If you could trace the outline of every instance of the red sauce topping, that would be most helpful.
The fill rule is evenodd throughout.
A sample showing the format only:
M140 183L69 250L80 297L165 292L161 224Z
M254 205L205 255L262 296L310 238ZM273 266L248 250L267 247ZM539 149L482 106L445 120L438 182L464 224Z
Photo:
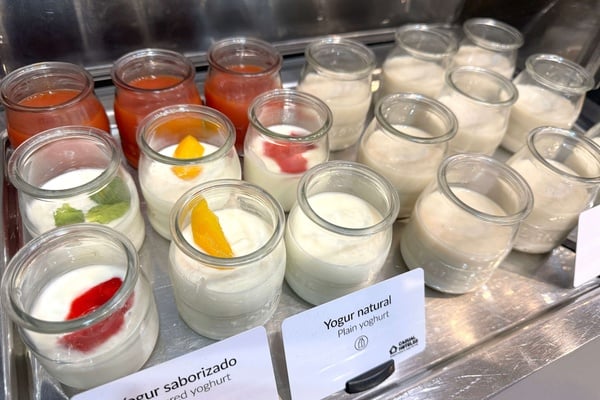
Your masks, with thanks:
M263 151L265 155L273 159L279 166L282 172L292 174L305 172L307 169L308 163L303 154L305 152L316 147L314 144L292 143L286 143L285 146L270 142L263 142Z
M119 331L124 323L124 315L132 305L133 299L132 295L123 307L104 320L93 325L62 337L60 341L62 345L84 352L92 350L103 343ZM92 312L110 300L118 290L122 284L121 278L112 278L89 289L72 301L69 313L66 318L66 321L84 316Z
M179 77L166 75L159 75L155 76L154 75L150 76L146 76L138 78L128 83L132 86L141 89L155 90L168 88L178 84L183 80Z

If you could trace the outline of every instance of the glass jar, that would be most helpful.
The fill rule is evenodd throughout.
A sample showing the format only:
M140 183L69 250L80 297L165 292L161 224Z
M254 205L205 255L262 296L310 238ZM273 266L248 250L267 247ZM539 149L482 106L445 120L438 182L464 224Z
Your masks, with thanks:
M300 75L298 90L312 94L326 103L332 111L333 121L329 134L329 147L332 152L348 148L355 144L363 131L372 96L371 84L372 80L372 73L376 65L374 53L366 46L356 41L335 37L330 37L309 43L305 51L306 61Z
M280 205L267 192L256 186L240 180L218 180L199 185L185 193L174 206L170 221L172 240L169 251L169 273L178 310L181 317L196 333L214 339L221 339L264 324L271 318L279 302L286 263L286 252L283 238L285 215ZM219 230L231 249L230 255L223 250L223 245L210 247L205 242L218 242ZM203 240L196 240L195 235L208 232ZM193 228L197 224L205 223L200 233ZM210 214L219 219L216 224Z
M423 268L426 285L441 292L460 294L475 290L486 282L511 250L519 226L531 210L533 203L531 190L521 176L503 163L485 155L477 154L458 154L446 158L439 167L436 180L432 181L420 195L407 225L401 236L401 253L408 269Z
M388 179L397 190L400 202L399 218L409 217L418 196L428 183L434 179L439 165L447 153L449 141L455 136L458 125L456 118L450 109L436 100L415 93L398 93L385 96L377 104L374 111L375 116L360 140L358 155L358 161L370 167Z
M267 92L257 97L250 107L250 122L245 140L244 179L264 188L280 203L285 211L289 211L296 200L296 191L299 179L306 170L327 160L329 155L328 138L327 134L332 124L332 115L327 105L317 98L309 94L290 89L280 89Z
M178 52L161 49L140 49L124 55L114 63L111 72L112 80L115 86L114 113L124 154L130 165L137 169L140 152L136 140L137 130L142 119L155 110L165 106L179 104L202 104L202 100L195 82L195 70L190 60Z
M381 78L381 85L377 96L381 98L389 94L402 92L422 94L431 97L437 97L442 89L446 70L457 50L457 41L452 35L444 32L433 26L422 24L412 24L403 26L395 32L395 46L388 54L382 65Z
M141 368L150 357L158 337L159 318L151 286L141 270L136 249L126 237L108 227L96 224L77 224L54 229L39 236L24 245L10 261L3 276L1 288L2 304L6 313L15 323L26 346L51 375L66 386L79 390L91 388L130 374Z
M125 234L134 244L137 249L141 248L145 235L145 226L140 210L138 193L134 181L121 162L120 152L113 138L96 128L70 126L51 129L38 134L18 147L10 157L7 168L10 181L18 190L19 205L22 215L23 224L30 235L34 237L56 227L75 223L92 222L107 225Z
M600 149L591 139L573 131L552 127L540 127L533 130L528 137L527 144L507 160L507 164L521 174L533 191L534 203L532 212L525 220L519 230L514 249L529 253L544 253L550 251L561 243L576 225L580 213L593 205L597 194L600 182Z
M78 125L95 127L110 134L110 127L108 118L104 108L94 92L94 82L90 74L80 66L64 62L42 62L20 68L8 74L2 81L0 85L0 100L5 109L8 136L11 146L16 147L33 135L51 128L69 125Z
M511 152L515 152L526 144L528 134L532 129L542 126L552 126L566 129L570 129L576 121L583 106L586 92L593 88L593 77L581 66L560 56L548 54L535 54L528 57L525 64L526 68L516 76L513 81L519 93L519 98L512 108L507 130L501 144L503 148Z
M492 155L500 144L506 132L511 108L518 97L518 92L511 81L498 73L478 67L463 66L451 68L446 75L446 83L438 99L452 110L458 121L458 129L456 135L449 143L450 153L464 153L468 152Z
M489 18L473 18L464 22L463 27L464 36L460 44L457 52L453 58L452 66L476 66L495 71L508 79L512 79L515 69L518 50L524 43L523 35L515 28L505 23Z
M260 94L270 90L282 87L280 72L282 61L282 57L274 47L268 43L258 39L245 37L236 37L218 41L211 46L208 51L208 59L209 67L204 87L204 92L207 105L220 111L231 120L236 130L236 141L235 146L238 154L243 155L244 140L248 125L248 109L253 100Z
M378 173L359 163L343 161L329 161L318 165L305 173L299 183L296 202L288 216L285 239L287 252L286 281L300 297L311 304L318 305L368 286L375 281L385 262L391 246L393 225L399 210L398 194L392 185Z
M235 131L230 121L221 113L206 106L192 105L172 105L154 111L141 121L138 131L138 145L141 150L138 173L141 191L146 202L148 219L154 229L166 239L170 239L170 230L169 215L174 204L184 192L201 183L218 179L241 179L241 171L240 162L234 147Z

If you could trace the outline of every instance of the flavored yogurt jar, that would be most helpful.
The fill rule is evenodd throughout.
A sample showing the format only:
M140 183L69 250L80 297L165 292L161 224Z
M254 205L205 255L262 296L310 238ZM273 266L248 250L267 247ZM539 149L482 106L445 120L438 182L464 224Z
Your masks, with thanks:
M332 114L326 104L314 96L294 90L274 90L259 96L252 104L249 111L250 126L246 135L243 165L244 165L244 180L262 187L280 203L285 211L289 211L296 200L296 191L299 179L305 171L322 162L328 161L329 152L327 135L332 123Z
M329 161L312 168L303 175L298 186L297 201L289 214L285 237L287 253L286 282L301 298L314 305L321 304L370 285L374 282L386 259L391 246L393 225L399 210L398 194L392 185L378 173L359 163L339 161Z
M201 335L214 339L221 339L263 324L271 318L279 302L286 263L286 251L283 239L285 216L282 208L275 199L259 187L240 180L218 180L199 185L185 193L174 206L170 221L172 240L169 251L169 273L179 314L189 327Z
M184 192L201 183L218 179L241 179L241 169L238 156L234 147L235 139L235 130L228 118L218 111L205 106L193 105L176 105L164 107L153 112L141 122L137 139L141 153L138 168L138 173L142 194L146 202L148 219L155 231L165 238L170 240L169 215L174 204Z
M330 37L310 43L306 49L305 56L307 61L302 70L298 85L298 90L309 93L323 100L331 109L333 116L333 122L329 135L329 146L331 151L336 151L348 148L356 143L364 128L366 117L371 103L372 93L371 89L372 73L376 65L374 53L367 47L358 42L350 40Z
M97 224L77 224L54 229L31 240L12 258L3 276L1 290L3 308L16 325L26 346L49 373L61 383L75 390L85 390L133 373L142 367L151 355L158 337L159 325L158 314L151 287L139 266L137 251L129 239L111 228Z
M137 249L141 249L145 236L145 225L140 211L139 198L135 184L131 176L122 165L120 152L115 141L103 131L93 128L78 126L70 126L51 129L36 135L22 144L11 156L8 163L8 173L10 180L19 191L19 204L24 225L28 233L34 237L54 228L75 223L97 223L109 226L121 232L131 240Z

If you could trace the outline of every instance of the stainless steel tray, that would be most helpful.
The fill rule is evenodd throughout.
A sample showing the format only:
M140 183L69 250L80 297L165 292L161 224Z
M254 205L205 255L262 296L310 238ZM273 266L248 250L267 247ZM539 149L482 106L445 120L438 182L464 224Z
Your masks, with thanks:
M549 254L541 256L511 253L487 284L475 292L458 296L446 295L426 289L427 346L422 353L398 365L393 375L377 387L366 392L351 395L342 391L331 395L330 399L480 399L487 398L600 335L600 279L596 279L577 289L569 288L569 281L574 267L575 253L562 245ZM146 220L146 240L140 252L142 265L152 283L159 310L161 328L158 342L146 368L208 345L215 342L192 332L178 316L167 271L167 241L154 232ZM0 393L5 400L24 399L68 399L72 393L66 393L25 350L12 325L2 313L0 322L3 388ZM272 319L266 324L275 372L281 398L290 399L281 333L281 323L287 317L308 309L310 305L298 298L285 283L281 302ZM2 141L3 190L2 231L3 254L0 272L23 241L15 191L5 177L5 164L10 151L5 136ZM379 280L385 279L407 271L400 254L398 240L403 230L403 223L396 222L394 232L394 243ZM101 88L98 92L108 111L112 109L112 88ZM335 156L337 158L353 158L353 149ZM292 69L299 67L299 60L287 60ZM499 151L497 156L502 159L507 155ZM145 202L141 209L145 215Z

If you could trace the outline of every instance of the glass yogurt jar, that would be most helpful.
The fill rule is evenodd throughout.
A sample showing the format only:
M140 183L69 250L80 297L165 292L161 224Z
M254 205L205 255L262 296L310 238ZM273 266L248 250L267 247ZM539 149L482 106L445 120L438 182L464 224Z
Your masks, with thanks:
M336 151L348 148L355 144L363 131L372 96L372 73L376 65L374 53L366 46L358 42L341 38L329 37L309 44L305 51L306 62L301 73L298 85L298 90L309 93L323 100L331 109L333 116L333 122L329 135L329 146L331 151Z
M419 197L409 221L401 236L401 253L408 269L423 268L426 285L441 292L460 294L475 290L486 282L511 250L520 224L530 212L533 204L533 196L529 187L520 175L503 163L485 155L477 154L458 154L446 158L439 167L436 179L429 184Z
M390 182L371 169L359 163L342 161L329 161L312 168L303 175L298 186L297 201L289 214L285 237L287 252L286 281L301 298L314 305L321 304L370 285L374 282L384 264L391 246L393 225L399 210L398 194Z
M395 187L398 192L400 203L398 218L409 217L418 196L428 183L434 179L439 165L447 154L448 143L456 134L458 123L452 111L447 107L438 101L419 94L409 93L397 93L383 97L375 107L375 116L360 140L358 155L358 161L370 167L388 179Z
M228 118L218 111L205 106L193 105L174 105L155 110L141 122L137 139L141 154L138 167L138 174L142 193L147 205L147 213L150 224L163 238L170 239L169 215L172 207L182 194L191 188L203 182L219 179L241 179L241 169L239 159L234 147L235 139L235 130Z
M382 64L381 85L378 94L379 99L390 94L404 92L417 93L431 97L437 97L444 85L445 72L457 50L457 41L451 34L447 34L433 25L419 24L410 24L400 27L395 34L395 45Z
M169 252L169 273L173 286L175 299L180 316L192 329L201 335L214 339L221 339L263 324L272 316L279 302L286 264L286 251L283 239L285 216L283 210L277 201L261 188L240 180L218 180L199 185L185 193L177 202L173 208L170 221L172 240Z
M551 126L570 130L581 112L587 91L593 88L594 82L588 71L581 66L560 56L549 54L534 54L528 57L525 64L526 68L515 77L513 82L519 93L519 97L511 110L508 126L501 144L503 148L514 153L526 144L529 132L535 128L542 126Z
M296 200L296 189L300 178L305 171L322 162L328 161L329 153L327 134L332 124L332 114L326 104L312 95L294 90L282 90L269 91L257 97L249 109L250 124L245 138L244 175L245 180L263 187L281 204L285 211L289 211Z
M34 237L56 227L83 222L104 224L121 232L131 240L137 249L141 249L145 236L145 225L140 211L139 198L135 184L131 176L122 165L120 152L115 141L103 131L93 128L78 126L68 126L51 129L38 134L25 142L15 150L8 162L8 175L13 185L18 189L19 203L24 226L29 234Z
M531 131L528 137L527 144L505 162L520 173L530 186L533 192L534 201L532 213L523 221L514 246L517 250L530 253L542 253L550 251L561 243L576 225L580 213L594 204L600 185L600 148L591 139L573 131L552 127L540 127Z
M108 227L96 224L78 224L53 229L33 239L17 252L8 265L2 279L1 293L4 310L15 323L26 346L49 373L61 383L75 390L88 389L130 374L141 368L151 355L158 337L159 325L158 314L151 286L141 270L136 249L124 235Z

